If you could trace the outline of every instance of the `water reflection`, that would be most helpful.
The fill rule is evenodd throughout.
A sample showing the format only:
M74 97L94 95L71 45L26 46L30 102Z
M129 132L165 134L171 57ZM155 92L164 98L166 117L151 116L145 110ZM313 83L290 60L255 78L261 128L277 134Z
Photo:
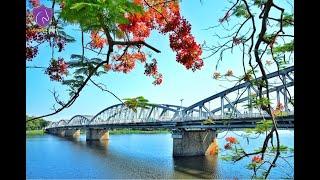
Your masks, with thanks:
M109 140L101 140L99 141L86 141L86 143L87 147L88 147L97 151L98 152L106 155L107 153L109 142Z
M252 172L244 168L251 159L245 159L237 163L232 163L223 161L216 155L212 156L194 157L172 157L172 139L170 134L161 134L157 135L112 135L109 140L99 141L86 141L85 135L75 138L66 138L49 135L39 136L31 138L27 138L27 157L26 168L28 178L71 179L90 179L94 178L107 179L186 179L219 179L224 178L233 179L233 177L243 178L250 177ZM283 144L293 147L293 136L289 134L282 134ZM271 174L270 178L276 178L285 176L285 174L274 169ZM287 173L293 172L290 167L287 167L285 162L279 161L278 169L283 166ZM262 139L250 142L250 150L261 143ZM244 139L238 138L241 143L246 144ZM293 158L289 162L293 165ZM223 138L220 143L223 144L224 140Z
M182 157L175 157L173 158L174 164L174 170L180 172L184 174L187 174L196 178L208 179L209 178L215 178L217 174L217 168L218 156L216 155L210 155L206 156Z

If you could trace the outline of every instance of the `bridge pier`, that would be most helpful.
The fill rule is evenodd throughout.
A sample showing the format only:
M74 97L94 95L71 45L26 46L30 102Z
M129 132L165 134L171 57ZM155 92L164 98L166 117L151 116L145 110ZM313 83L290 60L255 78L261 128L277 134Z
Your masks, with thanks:
M181 156L203 156L207 154L213 154L217 153L217 145L215 140L216 138L216 131L208 129L206 130L184 130L184 129L180 131L173 131L172 135L173 141L173 155L174 157Z
M65 137L66 129L57 129L57 135L62 136L60 137Z
M46 129L46 131L45 132L50 134L54 134L54 129Z
M102 140L108 140L109 138L109 131L105 129L90 129L90 128L86 130L86 141Z
M69 129L65 130L65 137L70 137L75 138L80 137L80 130L76 129Z

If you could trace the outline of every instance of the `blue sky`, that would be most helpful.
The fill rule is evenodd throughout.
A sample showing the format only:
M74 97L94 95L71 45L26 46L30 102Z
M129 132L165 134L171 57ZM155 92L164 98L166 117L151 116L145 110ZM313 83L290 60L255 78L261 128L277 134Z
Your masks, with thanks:
M111 72L99 78L94 78L94 80L105 84L109 90L113 92L122 99L130 97L143 96L153 103L160 103L180 105L180 99L183 99L183 105L188 106L223 90L227 87L231 87L234 83L229 83L225 81L217 81L212 78L217 60L217 56L204 60L204 67L200 70L193 72L189 70L175 60L175 53L170 49L168 36L159 35L156 31L145 41L158 49L162 52L152 54L158 61L158 68L164 77L164 81L159 87L152 84L153 79L144 75L144 65L137 63L135 69L131 72L127 74ZM27 69L26 80L26 109L27 115L36 116L43 115L52 112L51 108L55 101L50 91L55 89L63 100L67 100L68 96L67 87L63 86L59 83L51 81L44 71L39 69ZM198 0L188 1L184 0L181 4L182 15L192 24L192 33L195 37L196 41L201 44L205 41L211 44L218 42L218 39L213 36L214 32L221 33L221 32L203 29L217 24L219 18L223 17L226 6L226 1L203 0L201 4ZM69 108L55 115L46 118L47 120L56 121L63 119L69 119L76 114L94 115L105 108L120 102L111 95L90 84L84 88L76 102ZM228 69L232 69L236 75L240 75L242 72L241 54L235 50L233 54L227 53L219 67L220 72L225 73ZM66 50L61 53L55 52L55 57L63 57L67 59L73 54L81 54L80 40L81 34L78 27L68 27L68 33L76 38L76 43L70 43L66 46ZM27 62L26 65L48 66L51 56L49 45L45 45L40 47L38 56L31 62ZM44 5L50 7L51 1L43 1ZM94 54L87 51L86 56L93 58ZM208 52L203 52L204 58Z

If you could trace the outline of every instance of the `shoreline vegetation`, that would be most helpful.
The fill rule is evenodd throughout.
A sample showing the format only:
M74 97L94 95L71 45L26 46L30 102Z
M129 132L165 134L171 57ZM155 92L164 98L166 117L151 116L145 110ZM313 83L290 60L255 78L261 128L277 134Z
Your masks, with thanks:
M27 136L40 135L44 135L45 134L44 130L27 130L26 133Z
M118 129L114 130L110 130L109 133L111 135L129 134L161 134L170 133L170 131L165 129L151 130L146 130L128 129ZM39 135L43 135L45 134L44 130L27 130L26 133L27 136ZM81 134L85 134L85 130L81 130L80 133Z

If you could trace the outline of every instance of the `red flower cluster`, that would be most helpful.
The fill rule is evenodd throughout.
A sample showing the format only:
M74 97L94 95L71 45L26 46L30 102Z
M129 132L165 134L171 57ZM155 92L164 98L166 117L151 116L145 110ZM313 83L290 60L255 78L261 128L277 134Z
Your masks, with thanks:
M26 59L27 61L31 61L38 53L38 46L34 46L33 44L40 44L46 41L44 30L44 29L35 24L35 23L33 20L33 16L31 12L27 10L26 15Z
M137 13L126 16L130 23L128 24L123 24L119 25L119 27L122 31L131 32L133 35L133 40L143 40L150 35L151 28L153 27L151 17L148 13L142 14Z
M237 139L234 137L227 137L225 140L230 143L234 144L237 143Z
M121 63L115 65L114 68L115 71L121 71L125 73L127 73L131 71L135 66L135 62L136 60L140 60L142 63L146 61L146 58L144 53L142 52L137 52L135 53L129 54L131 53L125 53L122 57L119 55L118 55L112 58Z
M38 53L38 48L36 47L26 47L26 60L31 61Z
M163 77L161 73L158 73L155 77L154 75L155 80L153 82L154 85L160 85L162 83L163 79Z
M180 16L178 2L169 2L165 3L156 0L151 2L147 1L147 2L140 0L136 0L133 2L146 8L145 13L141 14L137 13L129 14L126 17L130 23L126 24L119 24L119 29L125 32L132 33L133 37L133 40L143 40L150 35L150 31L154 29L159 30L162 34L170 33L170 47L177 53L176 58L177 61L182 64L188 69L192 68L193 72L194 70L199 69L203 66L203 61L200 57L202 53L200 45L195 42L194 37L190 34L191 26L185 19ZM148 6L154 4L158 4L151 8Z
M104 44L108 41L105 39L100 37L98 33L93 31L91 32L91 36L92 42L91 40L90 47L93 48L103 48Z
M252 162L255 163L261 163L262 161L262 160L260 156L255 156L252 158Z
M176 59L179 63L181 63L188 69L192 68L193 72L197 69L201 69L203 65L203 61L200 57L202 53L202 51L200 45L195 42L194 37L190 34L191 26L185 19L181 18L180 18L178 22L174 22L177 23L177 24L174 30L173 29L174 33L170 34L169 38L170 40L170 46L173 50L177 52Z
M68 67L67 63L65 62L63 58L58 58L58 60L52 59L50 64L45 73L49 75L51 80L57 81L61 81L63 80L62 76L65 75L69 74L68 73L67 69Z
M156 59L154 59L153 58L152 63L146 63L145 66L145 70L144 74L148 76L152 75L154 79L155 79L153 83L154 85L158 85L162 83L163 78L162 74L158 72L157 63Z

